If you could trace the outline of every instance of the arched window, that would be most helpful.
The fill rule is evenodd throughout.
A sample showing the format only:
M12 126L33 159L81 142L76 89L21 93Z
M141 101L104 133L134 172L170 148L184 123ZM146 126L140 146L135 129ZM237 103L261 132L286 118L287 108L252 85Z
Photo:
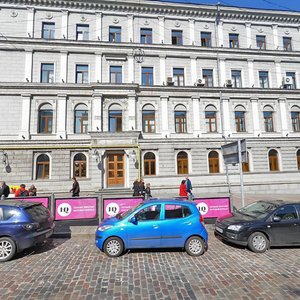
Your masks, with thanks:
M42 154L38 156L36 160L36 179L48 179L49 177L50 163L49 156L46 154Z
M87 166L86 157L83 153L79 153L75 155L73 161L73 175L74 177L83 178L87 176L87 171L86 173Z
M187 131L187 116L186 107L183 105L177 105L175 108L175 113L174 111L175 117L174 115L175 121L175 132L178 133L186 133Z
M299 171L300 169L300 149L298 149L297 152L296 156L297 154L297 166Z
M241 105L239 105L235 107L235 112L234 110L235 116L235 121L236 131L239 132L245 132L246 130L246 120L245 122L246 109Z
M38 133L52 133L53 117L53 112L52 105L50 104L45 104L41 106L40 106L38 114Z
M88 110L87 106L83 104L80 104L76 106L74 114L74 133L87 133L88 131Z
M266 105L263 110L264 122L265 131L268 132L274 132L274 119L273 121L274 115L274 110L272 106L268 105Z
M188 174L188 156L186 152L182 151L177 154L177 174Z
M292 128L293 132L299 132L300 130L300 108L297 106L293 106L291 109L291 114Z
M243 162L242 165L242 171L245 172L250 172L249 159L249 153L247 150L247 157L248 161L247 162Z
M208 156L209 164L209 173L219 173L219 155L217 151L211 151Z
M118 104L114 104L110 106L109 111L109 132L122 132L122 109L120 105Z
M156 175L156 163L155 154L151 152L147 152L144 156L144 174L147 175Z
M273 150L270 150L268 155L269 159L269 170L272 171L279 171L279 165L278 156L278 152L276 150L272 149Z
M205 113L206 131L209 132L217 132L217 110L215 106L213 105L208 105L205 109Z
M154 105L148 104L144 106L142 112L142 124L143 132L148 133L155 133L155 110L153 106Z

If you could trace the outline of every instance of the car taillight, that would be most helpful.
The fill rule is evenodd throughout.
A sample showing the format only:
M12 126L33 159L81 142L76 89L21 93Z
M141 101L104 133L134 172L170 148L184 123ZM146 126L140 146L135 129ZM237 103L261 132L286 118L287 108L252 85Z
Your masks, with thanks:
M22 225L22 226L24 229L29 231L32 230L39 228L39 224L37 223L30 223L26 224Z
M203 223L204 223L204 219L202 215L200 213L200 222Z

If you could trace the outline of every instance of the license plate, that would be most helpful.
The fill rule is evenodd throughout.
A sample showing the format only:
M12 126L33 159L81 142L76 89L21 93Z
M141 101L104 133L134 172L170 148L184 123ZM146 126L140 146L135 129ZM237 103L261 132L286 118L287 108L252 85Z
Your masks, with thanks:
M221 233L223 233L223 229L217 226L216 225L215 230Z

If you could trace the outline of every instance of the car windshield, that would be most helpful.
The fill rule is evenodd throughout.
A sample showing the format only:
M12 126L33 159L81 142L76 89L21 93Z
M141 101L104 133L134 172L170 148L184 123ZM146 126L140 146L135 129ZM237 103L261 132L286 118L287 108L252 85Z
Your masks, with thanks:
M238 212L248 216L257 218L262 219L279 206L278 204L262 201L259 201L252 203L238 210Z
M119 219L123 219L127 217L134 211L143 205L143 203L141 203L133 207L127 211L121 212L116 215L117 218Z

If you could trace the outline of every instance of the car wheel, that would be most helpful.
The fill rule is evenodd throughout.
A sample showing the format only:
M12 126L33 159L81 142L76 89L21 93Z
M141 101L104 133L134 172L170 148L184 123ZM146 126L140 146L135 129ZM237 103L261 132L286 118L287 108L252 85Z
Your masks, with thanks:
M16 247L15 243L11 238L7 237L3 237L1 238L0 239L0 262L4 262L10 260L15 255L16 251Z
M248 247L254 252L258 253L262 253L266 251L269 247L269 241L265 234L264 234L260 232L253 232L248 239Z
M188 254L192 256L199 256L203 254L205 250L205 244L202 238L201 238L197 236L192 236L186 241L185 245L185 249Z
M104 248L103 250L106 255L110 257L116 257L120 256L123 252L124 249L123 242L120 238L116 237L111 237L106 240L104 244Z

